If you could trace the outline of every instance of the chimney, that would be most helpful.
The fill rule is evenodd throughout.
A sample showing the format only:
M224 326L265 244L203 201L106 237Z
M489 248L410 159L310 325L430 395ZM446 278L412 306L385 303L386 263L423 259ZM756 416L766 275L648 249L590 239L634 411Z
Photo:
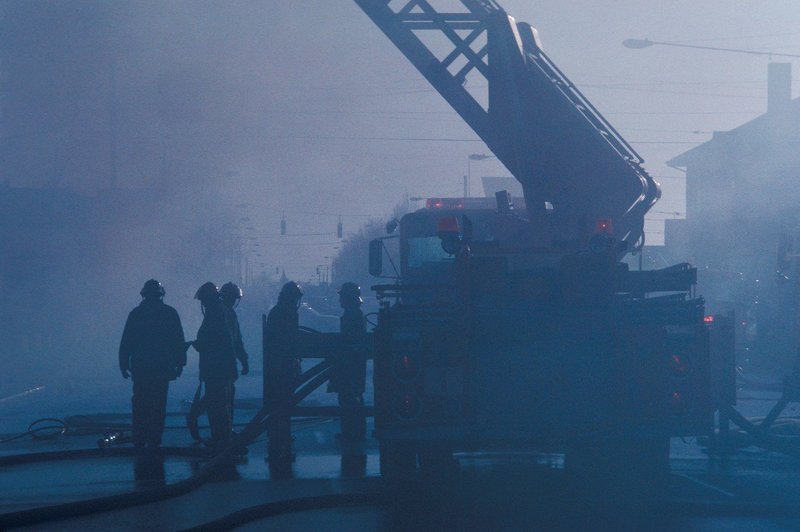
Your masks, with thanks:
M791 63L773 63L768 63L768 113L782 113L787 111L791 98Z

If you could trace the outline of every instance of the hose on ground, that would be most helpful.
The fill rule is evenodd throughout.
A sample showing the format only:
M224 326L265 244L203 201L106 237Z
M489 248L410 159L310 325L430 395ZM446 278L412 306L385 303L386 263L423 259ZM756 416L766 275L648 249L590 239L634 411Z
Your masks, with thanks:
M0 514L0 529L29 525L136 506L169 499L184 495L196 489L210 479L219 470L229 464L232 457L242 448L254 441L266 428L266 422L272 415L292 408L329 379L334 362L325 360L303 373L300 382L306 382L293 395L291 399L274 409L264 406L228 446L191 476L175 483L160 487L80 501Z
M0 444L6 443L20 439L30 435L33 439L42 440L50 440L67 433L69 429L68 425L65 421L55 418L41 418L31 423L25 432L0 440ZM49 425L37 426L44 423L49 423Z
M733 407L728 407L727 412L730 420L742 429L753 438L754 442L759 446L769 450L773 450L793 457L800 458L800 446L785 442L777 438L771 436L766 432L760 429L759 426L750 421Z
M271 502L242 509L201 525L187 529L183 532L196 532L220 530L229 530L260 519L264 519L288 513L325 509L365 506L372 506L380 503L380 499L374 496L358 493L343 493L318 496L304 497L280 501Z

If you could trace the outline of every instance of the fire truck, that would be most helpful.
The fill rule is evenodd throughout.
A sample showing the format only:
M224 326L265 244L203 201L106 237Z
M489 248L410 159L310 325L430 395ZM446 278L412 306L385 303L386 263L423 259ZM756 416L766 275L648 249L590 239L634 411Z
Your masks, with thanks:
M569 468L639 465L644 476L663 473L668 466L670 437L708 433L715 417L710 385L709 324L705 322L703 300L692 295L697 271L685 263L654 271L632 271L622 259L644 245L644 216L660 196L659 184L643 169L642 159L545 54L536 29L511 17L494 0L463 0L438 3L432 0L355 0L358 5L469 125L523 186L524 199L499 190L494 198L433 198L424 208L404 216L393 233L370 243L370 273L394 280L373 287L381 304L374 339L375 434L380 443L382 472L389 475L445 464L455 450L526 446L563 451ZM389 239L397 239L399 262L383 267ZM428 43L449 42L449 53ZM470 87L489 87L483 98Z

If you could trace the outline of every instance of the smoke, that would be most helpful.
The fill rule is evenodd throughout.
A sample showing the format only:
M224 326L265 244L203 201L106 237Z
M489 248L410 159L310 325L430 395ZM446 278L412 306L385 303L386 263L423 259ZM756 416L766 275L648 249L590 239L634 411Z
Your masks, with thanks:
M329 75L343 69L322 52L325 38L310 32L305 16L316 6L292 6L271 2L64 2L36 1L2 3L0 54L3 84L0 234L8 244L0 255L0 281L20 297L0 311L3 327L1 395L13 395L32 386L44 385L52 400L65 390L98 389L104 381L125 396L125 388L117 384L116 349L127 312L139 302L138 292L145 280L157 277L167 288L166 302L180 310L187 338L193 338L201 317L192 294L202 282L242 281L243 262L255 258L255 243L261 243L265 271L281 265L292 276L319 263L321 254L333 255L332 236L305 240L295 248L277 239L278 217L287 210L291 233L323 233L319 226L327 221L335 232L336 213L354 209L354 194L344 191L346 180L365 178L333 142L310 148L306 137L341 134L342 113L315 116L314 110L349 95L357 85L329 80ZM296 215L295 211L333 213L329 218ZM244 336L255 341L259 332L248 329Z
M127 311L137 303L142 282L154 276L166 285L168 302L179 309L191 338L200 319L193 290L208 279L220 284L237 275L236 258L246 253L264 271L286 270L288 276L304 282L318 264L332 260L340 244L334 236L339 215L344 215L345 235L358 232L359 223L388 214L402 196L444 196L460 194L469 154L488 151L352 1L177 0L173 1L28 0L0 2L0 140L0 194L4 203L0 233L9 244L0 255L0 282L15 302L2 308L3 333L16 339L4 347L2 367L10 375L46 374L51 363L76 376L94 367L112 375L116 346ZM764 109L751 81L763 78L763 64L750 57L686 56L655 50L629 51L618 44L627 37L686 39L795 31L796 22L776 6L732 10L722 0L653 5L628 0L613 10L595 2L501 1L511 14L537 25L548 53L594 102L654 166L692 145L673 131L729 129ZM729 210L727 196L747 197L756 213L780 194L781 184L775 184L768 195L718 191L704 207L718 220L733 224L742 213ZM750 82L736 99L720 96L742 87L696 86L696 82L718 83L723 70L730 80ZM472 167L473 176L508 174L490 161ZM282 215L286 217L290 235L278 234ZM660 202L660 209L683 211L680 200L675 208ZM260 243L257 261L250 237ZM460 140L449 142L423 141L432 138ZM775 169L788 177L792 169Z

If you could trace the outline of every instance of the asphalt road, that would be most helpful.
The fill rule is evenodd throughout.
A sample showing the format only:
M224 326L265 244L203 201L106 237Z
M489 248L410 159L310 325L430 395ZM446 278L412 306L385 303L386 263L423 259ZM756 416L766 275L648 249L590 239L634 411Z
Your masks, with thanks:
M433 474L421 474L401 482L389 483L380 478L376 442L370 441L361 447L345 450L337 439L338 421L327 419L311 419L294 423L296 458L291 479L272 479L264 460L265 442L255 442L229 475L215 479L186 495L146 505L31 526L37 530L177 530L211 523L243 509L259 507L278 514L249 521L240 517L237 530L510 530L799 530L800 522L800 459L750 446L738 448L721 455L710 455L702 440L672 440L671 474L667 491L651 499L649 485L631 486L624 466L602 481L608 490L591 489L564 470L563 456L518 448L457 454L457 469ZM53 461L4 466L0 478L0 512L5 513L168 485L189 477L204 461L198 458L168 457L150 462L124 456ZM96 447L96 434L35 441L25 438L0 446L0 455ZM778 396L775 392L741 389L738 408L748 417L764 416ZM179 414L170 418L165 445L191 446ZM800 446L800 436L793 433L793 417L799 413L794 403L786 410L784 441ZM246 419L249 413L242 411L239 418Z

